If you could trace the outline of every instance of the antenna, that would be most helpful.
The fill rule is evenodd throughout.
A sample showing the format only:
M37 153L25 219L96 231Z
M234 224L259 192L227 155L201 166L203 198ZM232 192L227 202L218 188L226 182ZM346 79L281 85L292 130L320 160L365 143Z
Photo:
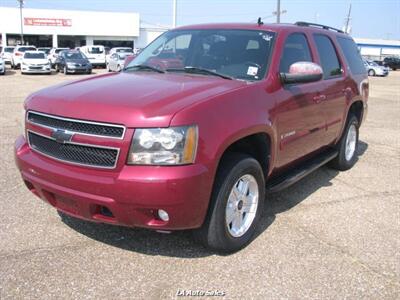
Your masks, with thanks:
M349 34L350 29L349 27L351 11L352 6L350 2L350 4L348 14L345 20L345 25L344 32L348 34Z
M257 24L260 26L264 24L262 21L261 17L259 17L257 21Z

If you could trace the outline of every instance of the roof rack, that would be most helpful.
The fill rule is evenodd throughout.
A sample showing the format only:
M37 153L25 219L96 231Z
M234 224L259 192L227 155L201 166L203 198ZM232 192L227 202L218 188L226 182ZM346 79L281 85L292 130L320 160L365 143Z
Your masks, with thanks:
M295 25L300 26L314 27L321 28L326 30L330 30L335 31L340 33L344 33L345 32L339 29L324 25L313 23L306 22L302 21L299 21L295 23Z

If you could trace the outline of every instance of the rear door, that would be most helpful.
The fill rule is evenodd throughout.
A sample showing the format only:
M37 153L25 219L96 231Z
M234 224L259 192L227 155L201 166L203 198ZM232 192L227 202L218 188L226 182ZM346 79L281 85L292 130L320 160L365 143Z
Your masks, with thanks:
M276 109L278 138L280 139L277 163L277 168L282 167L307 155L320 148L324 145L323 138L325 131L325 117L322 112L321 103L321 96L324 91L324 86L321 80L316 82L283 85L279 95L277 95L277 104ZM305 34L296 32L287 36L282 50L279 72L287 73L291 64L301 61L315 61L309 43L308 38Z
M340 133L342 125L344 121L346 108L348 99L347 98L351 93L351 89L345 86L343 64L339 57L338 52L331 38L327 35L317 33L319 34L313 34L313 38L317 51L319 57L319 61L324 73L323 79L324 89L321 105L321 113L325 116L326 122L326 132L322 137L324 144L329 144L335 141Z

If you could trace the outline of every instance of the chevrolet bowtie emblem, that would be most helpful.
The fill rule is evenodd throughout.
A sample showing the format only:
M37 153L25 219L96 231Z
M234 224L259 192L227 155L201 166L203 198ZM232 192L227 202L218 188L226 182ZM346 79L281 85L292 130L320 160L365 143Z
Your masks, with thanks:
M73 136L73 133L69 132L65 130L60 129L56 129L52 131L51 136L53 138L59 143L63 143L70 142Z

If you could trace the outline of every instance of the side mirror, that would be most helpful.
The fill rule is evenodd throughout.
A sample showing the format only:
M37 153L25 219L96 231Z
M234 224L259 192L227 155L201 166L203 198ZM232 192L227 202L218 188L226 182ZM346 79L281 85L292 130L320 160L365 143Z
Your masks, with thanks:
M290 66L288 73L280 73L281 82L284 84L305 83L313 82L321 80L323 76L323 71L321 67L317 64L312 62L296 62Z

